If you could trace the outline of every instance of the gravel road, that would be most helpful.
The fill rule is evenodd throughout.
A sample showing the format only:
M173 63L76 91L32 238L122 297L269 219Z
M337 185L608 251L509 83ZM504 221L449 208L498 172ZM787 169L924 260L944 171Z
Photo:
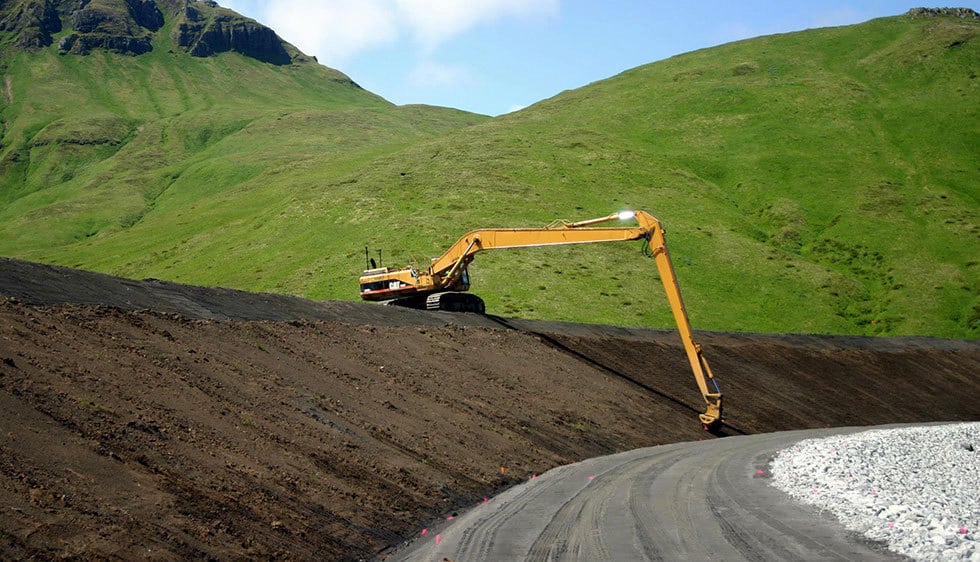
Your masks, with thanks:
M431 529L388 560L690 560L906 560L885 547L844 529L831 514L800 504L771 485L770 462L775 452L804 439L861 431L868 428L853 427L764 434L645 448L556 468L530 480L436 528Z

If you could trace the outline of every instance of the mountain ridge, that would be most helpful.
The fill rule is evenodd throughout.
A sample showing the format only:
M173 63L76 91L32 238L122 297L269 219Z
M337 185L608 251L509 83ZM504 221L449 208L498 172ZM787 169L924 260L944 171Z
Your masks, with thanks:
M315 61L281 39L272 29L209 0L86 0L82 2L71 0L20 0L0 9L0 30L8 32L12 37L7 42L21 50L38 50L52 45L58 36L58 51L65 54L86 55L97 49L135 56L151 52L161 33L168 34L173 44L191 54L200 57L212 56L218 53L232 51L266 62L279 65ZM173 20L170 31L163 29L168 19Z

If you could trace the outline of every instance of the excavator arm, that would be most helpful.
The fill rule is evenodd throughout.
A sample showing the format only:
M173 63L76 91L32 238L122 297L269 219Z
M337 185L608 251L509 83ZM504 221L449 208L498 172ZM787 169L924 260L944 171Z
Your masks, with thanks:
M642 227L630 228L581 228L584 226L633 216L635 212L625 212L598 219L576 223L561 223L544 228L504 229L486 229L474 230L460 238L439 258L434 259L426 275L433 277L432 286L452 287L476 253L486 250L550 246L636 240L646 237L648 231ZM420 275L420 283L428 285L429 280Z
M722 394L699 344L694 340L689 320L666 244L663 228L659 220L644 211L626 211L599 218L572 223L560 221L544 228L500 229L482 229L471 231L459 239L424 271L409 267L400 269L378 268L365 271L360 281L362 298L366 300L401 300L399 304L427 308L482 311L482 301L474 297L479 303L479 308L467 308L453 296L469 288L467 268L476 253L486 250L637 240L647 240L662 282L689 362L706 406L705 412L698 416L705 430L715 430L722 421ZM637 227L595 227L598 223L635 219Z
M694 340L690 323L666 244L663 228L653 216L646 215L657 224L650 232L649 243L669 303L690 365L706 406L705 413L698 414L703 428L710 431L716 430L722 421L722 395L718 384L702 351L701 345Z

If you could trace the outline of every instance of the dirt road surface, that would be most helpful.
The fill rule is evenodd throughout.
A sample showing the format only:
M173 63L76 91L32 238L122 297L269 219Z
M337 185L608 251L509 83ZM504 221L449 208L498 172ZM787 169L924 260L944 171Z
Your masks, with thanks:
M195 558L370 559L384 556L432 524L549 469L593 457L649 446L713 438L701 431L696 415L703 407L675 332L513 320L490 316L422 312L343 302L313 302L291 297L137 281L0 258L0 558ZM980 349L978 342L911 338L890 339L698 333L725 394L727 436L809 428L979 419Z
M613 560L723 560L727 561L844 560L880 561L908 559L841 527L831 514L801 506L768 484L768 465L775 452L803 439L866 430L862 427L778 432L644 448L559 467L515 487L432 530L392 557L392 561L466 560L471 562L509 560L546 561Z

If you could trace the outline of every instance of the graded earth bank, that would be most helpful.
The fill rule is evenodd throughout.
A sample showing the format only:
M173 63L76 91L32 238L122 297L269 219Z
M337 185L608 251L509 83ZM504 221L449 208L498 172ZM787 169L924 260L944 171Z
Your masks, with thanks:
M706 438L695 417L701 406L676 333L589 325L521 321L492 316L451 315L133 280L3 259L0 272L0 356L0 507L0 551L9 558L72 556L137 558L152 554L167 558L217 557L370 558L412 537L432 522L554 466L638 447ZM723 387L729 434L831 426L978 419L980 343L922 338L863 338L697 333Z

